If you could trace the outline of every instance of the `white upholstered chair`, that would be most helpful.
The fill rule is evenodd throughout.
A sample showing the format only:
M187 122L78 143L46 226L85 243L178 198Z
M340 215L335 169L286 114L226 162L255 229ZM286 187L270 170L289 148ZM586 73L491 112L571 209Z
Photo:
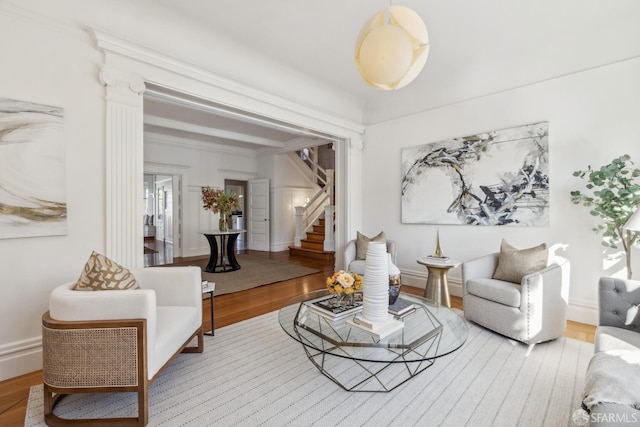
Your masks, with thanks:
M523 276L520 283L514 283L492 278L498 264L499 253L493 253L462 264L464 315L466 319L513 339L529 344L552 340L563 335L566 328L570 268L567 260L561 257L554 257L547 267L533 273Z
M365 259L356 259L356 239L349 241L345 248L343 256L344 258L344 268L345 270L354 272L358 274L363 275L365 271ZM396 258L396 242L392 240L386 240L387 253L391 254L391 260L394 265L397 265Z
M64 284L54 289L50 297L49 311L43 315L43 369L45 422L49 425L61 425L74 422L57 417L52 411L60 398L69 393L134 392L138 394L138 417L115 420L99 420L106 425L118 425L145 426L148 420L148 387L179 352L203 352L201 270L196 267L152 267L131 270L141 289L93 291L74 291L75 282ZM188 346L197 337L197 346ZM82 420L89 425L94 420Z

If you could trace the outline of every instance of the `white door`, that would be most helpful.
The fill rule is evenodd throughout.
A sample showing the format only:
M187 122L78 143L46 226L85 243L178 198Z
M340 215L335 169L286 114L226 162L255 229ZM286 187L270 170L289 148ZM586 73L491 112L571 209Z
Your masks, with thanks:
M173 175L172 186L173 222L172 226L173 254L174 257L181 257L182 253L181 249L182 245L182 193L181 189L182 185L182 180L180 175Z
M249 214L248 223L248 250L270 251L270 218L269 195L269 179L259 179L249 181L249 195L248 208Z

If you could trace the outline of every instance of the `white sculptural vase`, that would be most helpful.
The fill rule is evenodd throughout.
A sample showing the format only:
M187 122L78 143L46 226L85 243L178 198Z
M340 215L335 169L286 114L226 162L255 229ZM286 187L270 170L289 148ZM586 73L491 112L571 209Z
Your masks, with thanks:
M366 256L363 292L363 306L362 317L370 322L383 322L389 319L388 309L389 289L389 274L388 257L385 244L378 242L370 242L368 248Z

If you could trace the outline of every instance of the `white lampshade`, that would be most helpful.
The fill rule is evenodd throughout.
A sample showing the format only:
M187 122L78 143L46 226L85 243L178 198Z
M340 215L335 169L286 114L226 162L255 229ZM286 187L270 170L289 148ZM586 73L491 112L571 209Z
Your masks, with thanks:
M355 61L360 74L366 83L373 87L386 90L398 89L408 84L415 79L425 65L429 53L428 36L426 26L420 17L411 9L401 6L392 6L387 10L380 11L365 24L359 34L356 45ZM385 19L388 11L389 18Z
M635 212L629 219L625 224L623 228L627 230L634 231L640 231L640 206Z

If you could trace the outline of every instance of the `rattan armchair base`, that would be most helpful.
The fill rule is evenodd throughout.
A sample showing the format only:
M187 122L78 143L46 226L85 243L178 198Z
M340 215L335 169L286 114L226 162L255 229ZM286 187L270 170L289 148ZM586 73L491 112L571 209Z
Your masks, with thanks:
M203 331L200 327L179 349L155 375L152 379L148 380L146 325L146 319L134 319L91 321L60 321L51 319L48 312L43 315L43 357L44 413L45 423L51 427L73 425L80 426L145 426L148 421L148 389L153 382L180 352L203 352ZM130 418L88 419L64 419L54 414L54 408L65 395L83 393L112 393L114 392L134 392L138 394L138 416ZM188 347L189 343L197 336L197 346Z

